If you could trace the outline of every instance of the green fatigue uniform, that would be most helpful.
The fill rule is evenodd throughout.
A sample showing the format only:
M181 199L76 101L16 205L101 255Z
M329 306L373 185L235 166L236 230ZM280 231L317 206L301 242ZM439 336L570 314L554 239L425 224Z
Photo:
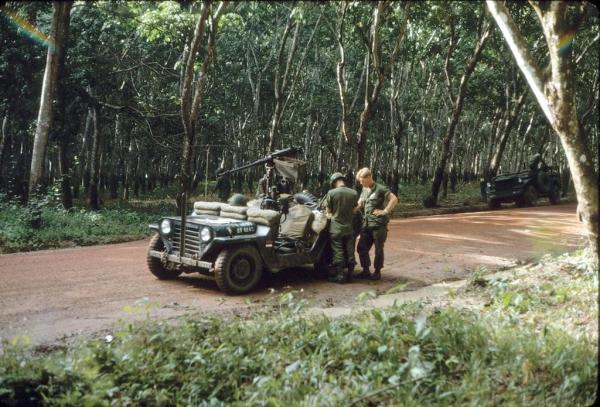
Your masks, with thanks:
M390 192L389 188L382 184L374 183L371 189L363 188L360 198L363 204L363 221L357 249L363 270L368 270L371 264L369 252L374 243L375 247L375 256L374 261L375 275L379 275L380 271L383 267L384 259L384 246L387 236L387 226L389 219L389 215L377 216L372 213L376 209L384 210L386 199Z
M329 230L333 255L333 263L336 267L338 282L351 278L355 263L354 257L355 243L355 239L352 226L353 210L356 206L358 201L358 195L356 191L347 187L343 186L329 190L325 199L325 204L332 214ZM348 274L344 270L347 268Z

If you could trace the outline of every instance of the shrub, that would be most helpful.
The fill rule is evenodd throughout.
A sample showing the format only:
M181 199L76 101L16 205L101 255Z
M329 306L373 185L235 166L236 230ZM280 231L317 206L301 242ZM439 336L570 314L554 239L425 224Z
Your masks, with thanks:
M349 318L306 317L290 299L275 311L264 311L250 318L213 316L191 317L176 324L147 320L140 323L130 323L112 336L83 343L76 348L39 356L9 344L0 358L0 404L100 405L109 403L143 405L324 405L484 405L518 404L541 405L590 404L595 398L597 359L594 355L594 344L551 329L541 336L532 328L517 327L508 321L486 319L466 311L437 310L427 316L419 306L406 305L368 311Z
M43 203L36 202L27 207L21 207L16 202L0 202L0 223L2 227L0 231L0 252L12 252L78 245L89 245L125 241L139 239L147 236L152 232L148 228L148 224L156 221L156 216L131 210L115 209L105 209L98 211L90 211L86 209L72 209L67 211L60 207L49 206ZM39 215L41 219L41 224L39 228L32 227L32 217Z

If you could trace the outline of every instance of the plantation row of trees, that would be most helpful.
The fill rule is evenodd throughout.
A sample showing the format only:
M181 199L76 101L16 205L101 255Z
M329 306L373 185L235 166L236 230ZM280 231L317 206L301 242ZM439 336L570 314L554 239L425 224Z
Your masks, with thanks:
M431 182L431 194L424 203L434 205L448 175L464 180L488 179L499 172L520 169L533 153L542 153L547 162L560 168L565 186L571 175L579 198L588 197L582 210L590 231L597 234L597 199L599 30L597 10L586 2L411 2L195 2L182 0L167 2L6 2L1 7L0 52L0 192L27 200L30 195L60 184L64 206L69 208L75 197L86 197L92 209L99 207L99 191L124 198L177 181L180 206L205 178L213 179L217 169L247 163L270 151L290 145L302 147L308 166L304 187L320 188L332 170L352 171L367 164L396 191L400 182ZM235 183L252 189L258 170L246 173Z

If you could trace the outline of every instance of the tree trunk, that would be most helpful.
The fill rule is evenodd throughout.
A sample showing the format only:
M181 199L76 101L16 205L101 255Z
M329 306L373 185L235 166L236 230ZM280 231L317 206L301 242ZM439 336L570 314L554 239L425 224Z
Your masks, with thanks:
M366 71L365 80L364 105L359 117L359 125L353 137L350 127L349 118L352 108L349 104L348 89L345 67L346 63L343 36L345 19L348 8L348 3L343 3L341 19L338 24L337 39L340 57L337 67L336 74L341 106L341 131L347 144L356 146L356 160L355 167L359 168L365 165L366 160L368 128L375 105L386 77L385 67L395 65L400 53L400 48L404 37L408 15L408 2L402 3L403 17L398 34L395 39L394 47L387 65L382 62L381 47L381 27L387 15L387 8L389 4L380 0L374 8L372 21L369 32L368 45L365 55L366 60L365 67ZM370 79L370 72L372 72L375 78L369 93Z
M100 209L99 190L98 182L99 180L99 138L97 106L91 106L92 133L92 138L90 158L90 173L89 196L88 205L90 209L95 210Z
M181 79L181 113L184 130L184 136L180 170L179 191L177 198L177 208L180 215L182 225L186 224L187 201L191 186L191 165L194 157L193 150L195 142L197 121L204 97L205 89L209 66L211 65L214 52L215 42L219 20L227 2L221 2L214 11L211 2L207 1L203 5L193 36L184 53L184 66ZM201 69L194 83L194 70L201 44L205 34L207 30L207 42ZM185 247L185 227L182 227L180 237L181 247ZM207 23L209 28L205 30ZM195 89L191 89L195 83Z
M73 205L73 193L71 187L71 183L70 154L70 145L69 140L64 140L63 137L69 137L65 134L62 134L59 143L59 158L61 177L61 198L62 204L65 209L70 209Z
M468 81L474 69L480 58L484 46L490 32L490 27L486 23L482 23L486 26L481 30L477 40L474 52L465 68L464 72L461 78L457 96L453 96L452 87L449 74L447 72L447 81L449 97L453 107L452 115L443 140L439 163L436 168L430 196L424 200L424 206L429 207L433 207L437 206L437 201L440 188L442 184L448 161L451 155L451 145L460 116L462 112L466 91ZM456 40L454 33L454 28L452 24L451 29L451 43L446 61L448 62L452 53Z
M493 156L488 167L485 178L486 181L496 176L503 156L507 141L518 118L525 100L526 93L522 92L519 96L505 121L502 133L499 139Z
M598 259L598 175L594 169L592 157L588 149L583 131L577 116L575 94L575 85L573 69L572 43L562 44L559 42L565 38L572 38L572 34L577 28L573 22L569 20L573 15L568 8L572 6L577 7L577 3L561 2L531 3L539 17L550 55L550 76L545 80L544 74L531 54L519 30L505 5L500 2L487 0L488 7L536 98L552 127L559 136L568 161L578 201L578 211L586 228L592 261L597 265Z
M4 169L4 165L6 161L4 158L6 146L10 147L10 140L8 140L8 134L7 130L9 113L8 115L8 111L4 116L2 122L0 133L0 188L7 188L5 177L6 173Z
M35 136L31 162L29 182L29 194L36 193L44 182L44 175L43 171L49 133L52 126L53 116L53 103L58 85L59 75L60 61L65 51L64 47L68 34L70 18L70 12L73 2L68 2L57 1L52 3L54 9L51 30L51 38L49 43L43 82Z

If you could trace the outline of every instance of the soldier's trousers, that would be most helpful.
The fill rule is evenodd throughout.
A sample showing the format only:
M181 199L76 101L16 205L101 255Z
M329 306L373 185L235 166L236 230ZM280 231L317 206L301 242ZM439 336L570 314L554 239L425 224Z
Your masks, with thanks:
M354 257L355 243L355 239L352 233L343 235L335 234L330 235L331 241L331 245L333 257L333 265L339 268L347 268L345 267L353 268L356 262Z
M387 226L383 226L378 228L368 228L361 230L357 249L359 256L361 267L364 269L368 269L372 263L369 255L370 248L375 244L375 251L374 266L375 270L380 270L383 268L384 260L384 244L387 238Z

